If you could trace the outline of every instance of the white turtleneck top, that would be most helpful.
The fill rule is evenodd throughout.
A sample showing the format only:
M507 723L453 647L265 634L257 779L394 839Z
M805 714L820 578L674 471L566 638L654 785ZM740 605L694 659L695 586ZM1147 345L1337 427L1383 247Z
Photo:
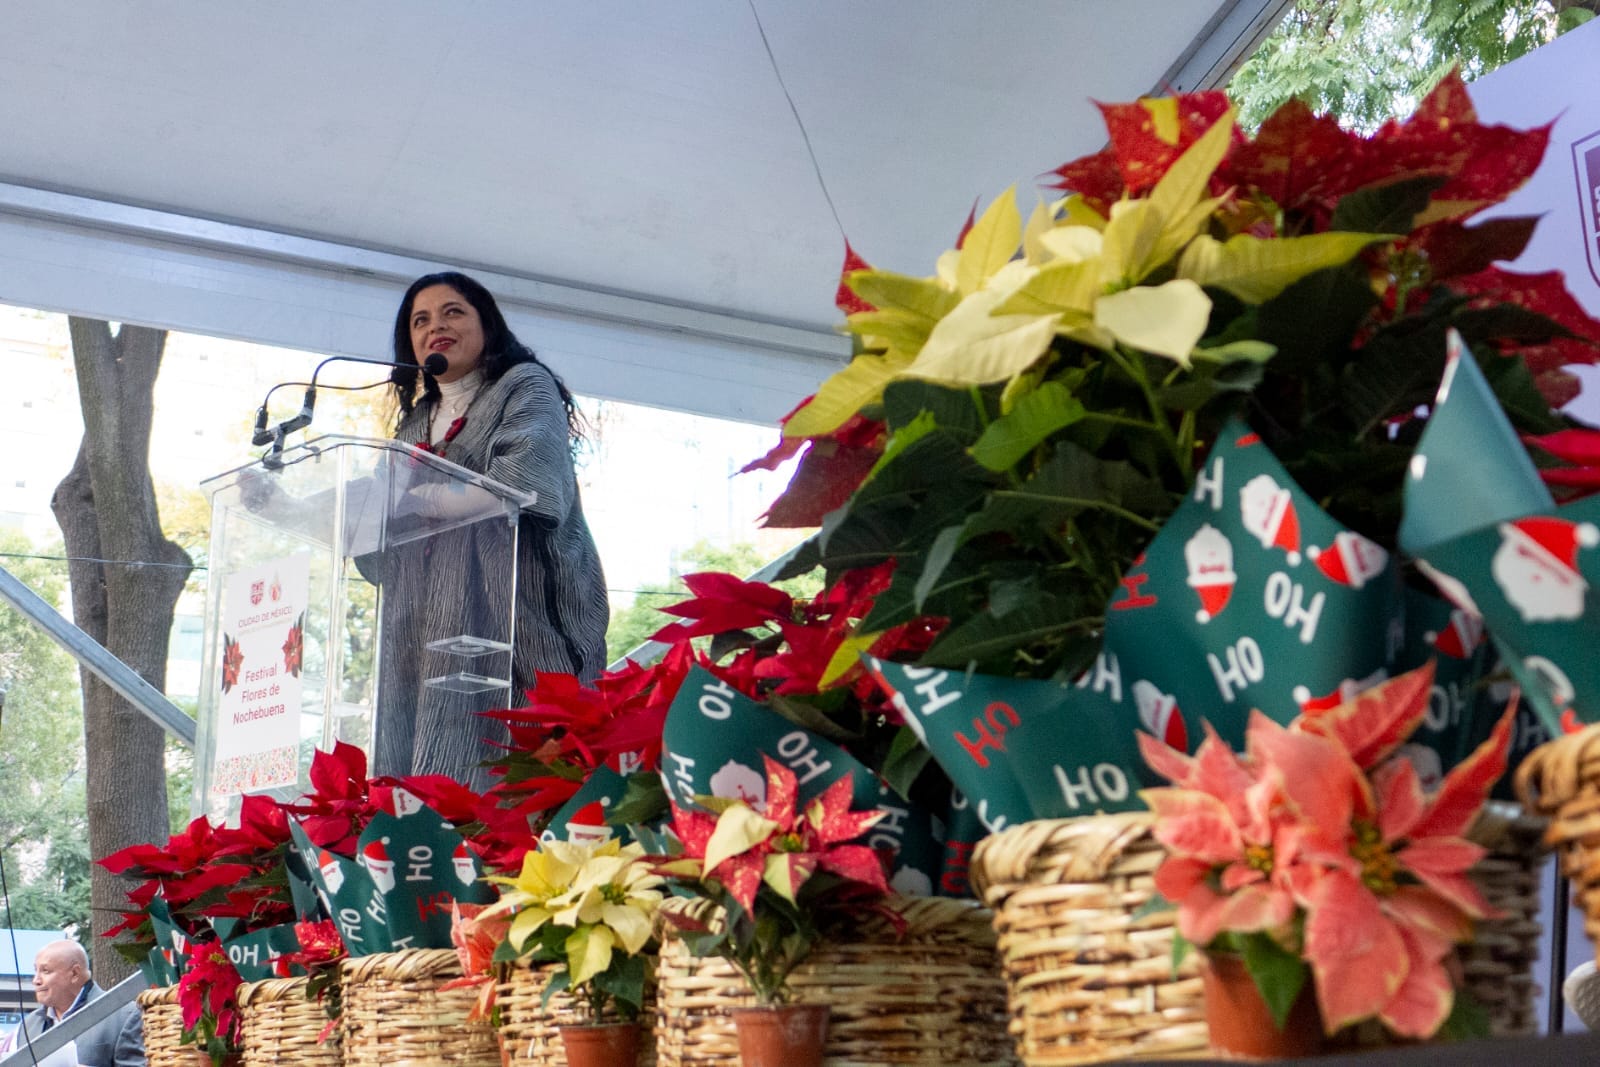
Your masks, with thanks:
M453 422L464 414L481 387L484 379L481 369L475 368L464 376L451 382L437 382L440 394L437 408L431 420L432 428L430 444L436 445L442 441Z

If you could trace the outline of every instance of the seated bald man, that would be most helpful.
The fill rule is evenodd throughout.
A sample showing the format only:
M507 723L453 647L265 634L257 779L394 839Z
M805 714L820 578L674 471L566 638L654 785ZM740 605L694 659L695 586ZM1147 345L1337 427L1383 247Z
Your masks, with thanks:
M88 957L82 946L75 941L59 940L47 944L36 955L33 989L41 1006L23 1019L23 1032L36 1037L105 992L92 980ZM83 1067L147 1067L140 1014L136 1004L130 1002L108 1018L76 1038L77 1060ZM13 1036L14 1048L26 1047L23 1034Z

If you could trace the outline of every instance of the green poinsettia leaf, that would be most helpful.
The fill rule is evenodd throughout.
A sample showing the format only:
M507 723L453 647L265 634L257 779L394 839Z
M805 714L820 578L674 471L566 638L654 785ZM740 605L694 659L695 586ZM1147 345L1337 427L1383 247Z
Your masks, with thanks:
M1342 366L1350 360L1348 341L1378 299L1360 266L1349 264L1308 275L1256 309L1256 337L1278 349L1271 366L1275 373L1306 378L1325 368Z
M1098 616L1085 599L1078 604L1064 603L1052 596L1037 593L999 618L988 612L979 612L941 634L919 662L927 665L961 670L975 663L981 672L986 666L1006 663L1014 653L1036 643L1061 637L1073 630L1098 623Z
M1172 936L1171 959L1171 974L1175 980L1183 963L1187 958L1193 947L1192 943L1174 928Z
M1059 381L1045 381L1036 389L1018 399L1011 411L990 423L972 449L972 455L982 466L994 471L1006 471L1058 431L1076 423L1086 414L1083 404Z
M910 727L902 726L895 734L883 763L881 774L886 784L904 799L909 800L912 786L931 758L931 752L922 745L916 734Z
M595 975L593 979L593 985L615 1001L624 1020L629 1021L636 1017L643 1005L649 968L643 955L616 955L607 969Z
M1432 193L1444 185L1448 178L1437 175L1424 175L1365 188L1343 196L1334 210L1330 224L1331 230L1368 233L1410 233L1417 216L1427 208Z
M1286 950L1265 933L1256 932L1240 938L1244 963L1268 1007L1279 1030L1283 1030L1289 1013L1299 996L1309 975L1309 967L1299 956Z
M918 611L924 611L927 600L943 572L961 545L964 534L964 524L948 526L939 531L921 561L921 571L914 589L915 605Z
M1551 411L1548 401L1544 398L1525 362L1516 355L1502 356L1490 353L1477 360L1497 399L1515 426L1523 432L1537 434L1552 433L1567 428L1568 424L1559 414Z
M1128 462L1101 460L1073 442L1061 442L1046 463L1021 485L993 490L988 507L970 523L968 535L1011 530L1037 524L1051 529L1084 510L1099 510L1128 520L1152 533L1173 507L1173 501L1158 482L1143 475Z
M1492 1036L1492 1017L1480 1002L1466 988L1457 988L1454 992L1451 1012L1442 1025L1437 1035L1447 1041L1476 1040Z
M1158 391L1157 396L1162 405L1171 409L1188 411L1197 410L1219 394L1229 392L1250 392L1264 379L1265 369L1258 363L1242 360L1237 362L1223 364L1194 374L1176 384Z
M571 973L563 968L553 975L546 985L541 997L541 1008L548 1011L550 1000L559 993L567 992L570 988Z
M1261 364L1266 362L1276 355L1277 351L1276 347L1266 342L1250 339L1243 339L1207 347L1197 348L1192 355L1196 362L1221 363L1246 362Z
M901 379L891 383L885 388L883 398L883 415L890 429L897 431L924 415L930 415L938 429L969 445L981 435L984 427L984 420L970 389L954 389L918 379Z
M1436 392L1445 362L1445 330L1442 323L1428 323L1422 328L1403 334L1388 332L1379 334L1362 350L1356 362L1346 369L1340 381L1340 396L1345 414L1357 428L1357 436L1364 436L1385 419L1412 411L1419 405L1429 403Z
M607 812L606 821L609 825L618 827L653 823L667 815L670 810L669 800L659 773L651 771L640 771L627 777L622 797Z
M804 699L775 694L768 699L768 707L779 715L793 723L833 741L843 744L861 739L859 734L847 729L830 717L821 709Z

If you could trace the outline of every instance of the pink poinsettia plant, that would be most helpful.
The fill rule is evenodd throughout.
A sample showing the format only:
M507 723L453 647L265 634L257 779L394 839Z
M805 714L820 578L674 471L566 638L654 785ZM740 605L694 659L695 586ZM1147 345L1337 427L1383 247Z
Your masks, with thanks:
M1174 785L1141 794L1155 815L1154 835L1170 853L1154 875L1158 891L1177 906L1179 934L1204 950L1240 953L1280 1026L1310 976L1326 1033L1375 1018L1401 1038L1427 1038L1441 1030L1456 1004L1451 970L1454 946L1471 938L1473 920L1491 917L1491 909L1467 874L1486 851L1464 838L1505 765L1514 710L1508 710L1487 739L1429 795L1400 747L1426 716L1434 668L1430 663L1323 712L1309 713L1286 728L1255 711L1248 726L1243 757L1211 732L1191 758L1144 734L1138 738L1147 763Z
M695 955L724 957L747 978L761 1005L787 1002L787 978L825 936L829 922L870 911L898 919L881 904L889 889L883 857L871 847L855 842L884 816L884 811L851 811L852 778L842 777L804 807L798 801L798 778L787 768L764 756L766 779L765 802L757 806L743 800L698 796L695 801L716 814L674 807L672 829L683 851L658 868L674 885L715 906L708 922L686 911L662 910L662 916L677 929Z

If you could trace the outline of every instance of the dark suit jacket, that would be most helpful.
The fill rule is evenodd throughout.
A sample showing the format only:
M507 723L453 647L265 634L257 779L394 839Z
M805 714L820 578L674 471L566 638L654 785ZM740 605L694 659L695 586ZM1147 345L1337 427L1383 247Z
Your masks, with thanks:
M137 1004L129 1003L76 1039L78 1062L89 1067L148 1067L143 1044L142 1021ZM42 1006L25 1016L23 1026L27 1035L37 1036L43 1032L47 1016ZM105 991L91 981L86 997L79 1002L79 1007L102 996ZM25 1047L23 1034L18 1034L13 1045L17 1050ZM71 1019L71 1011L66 1018Z

